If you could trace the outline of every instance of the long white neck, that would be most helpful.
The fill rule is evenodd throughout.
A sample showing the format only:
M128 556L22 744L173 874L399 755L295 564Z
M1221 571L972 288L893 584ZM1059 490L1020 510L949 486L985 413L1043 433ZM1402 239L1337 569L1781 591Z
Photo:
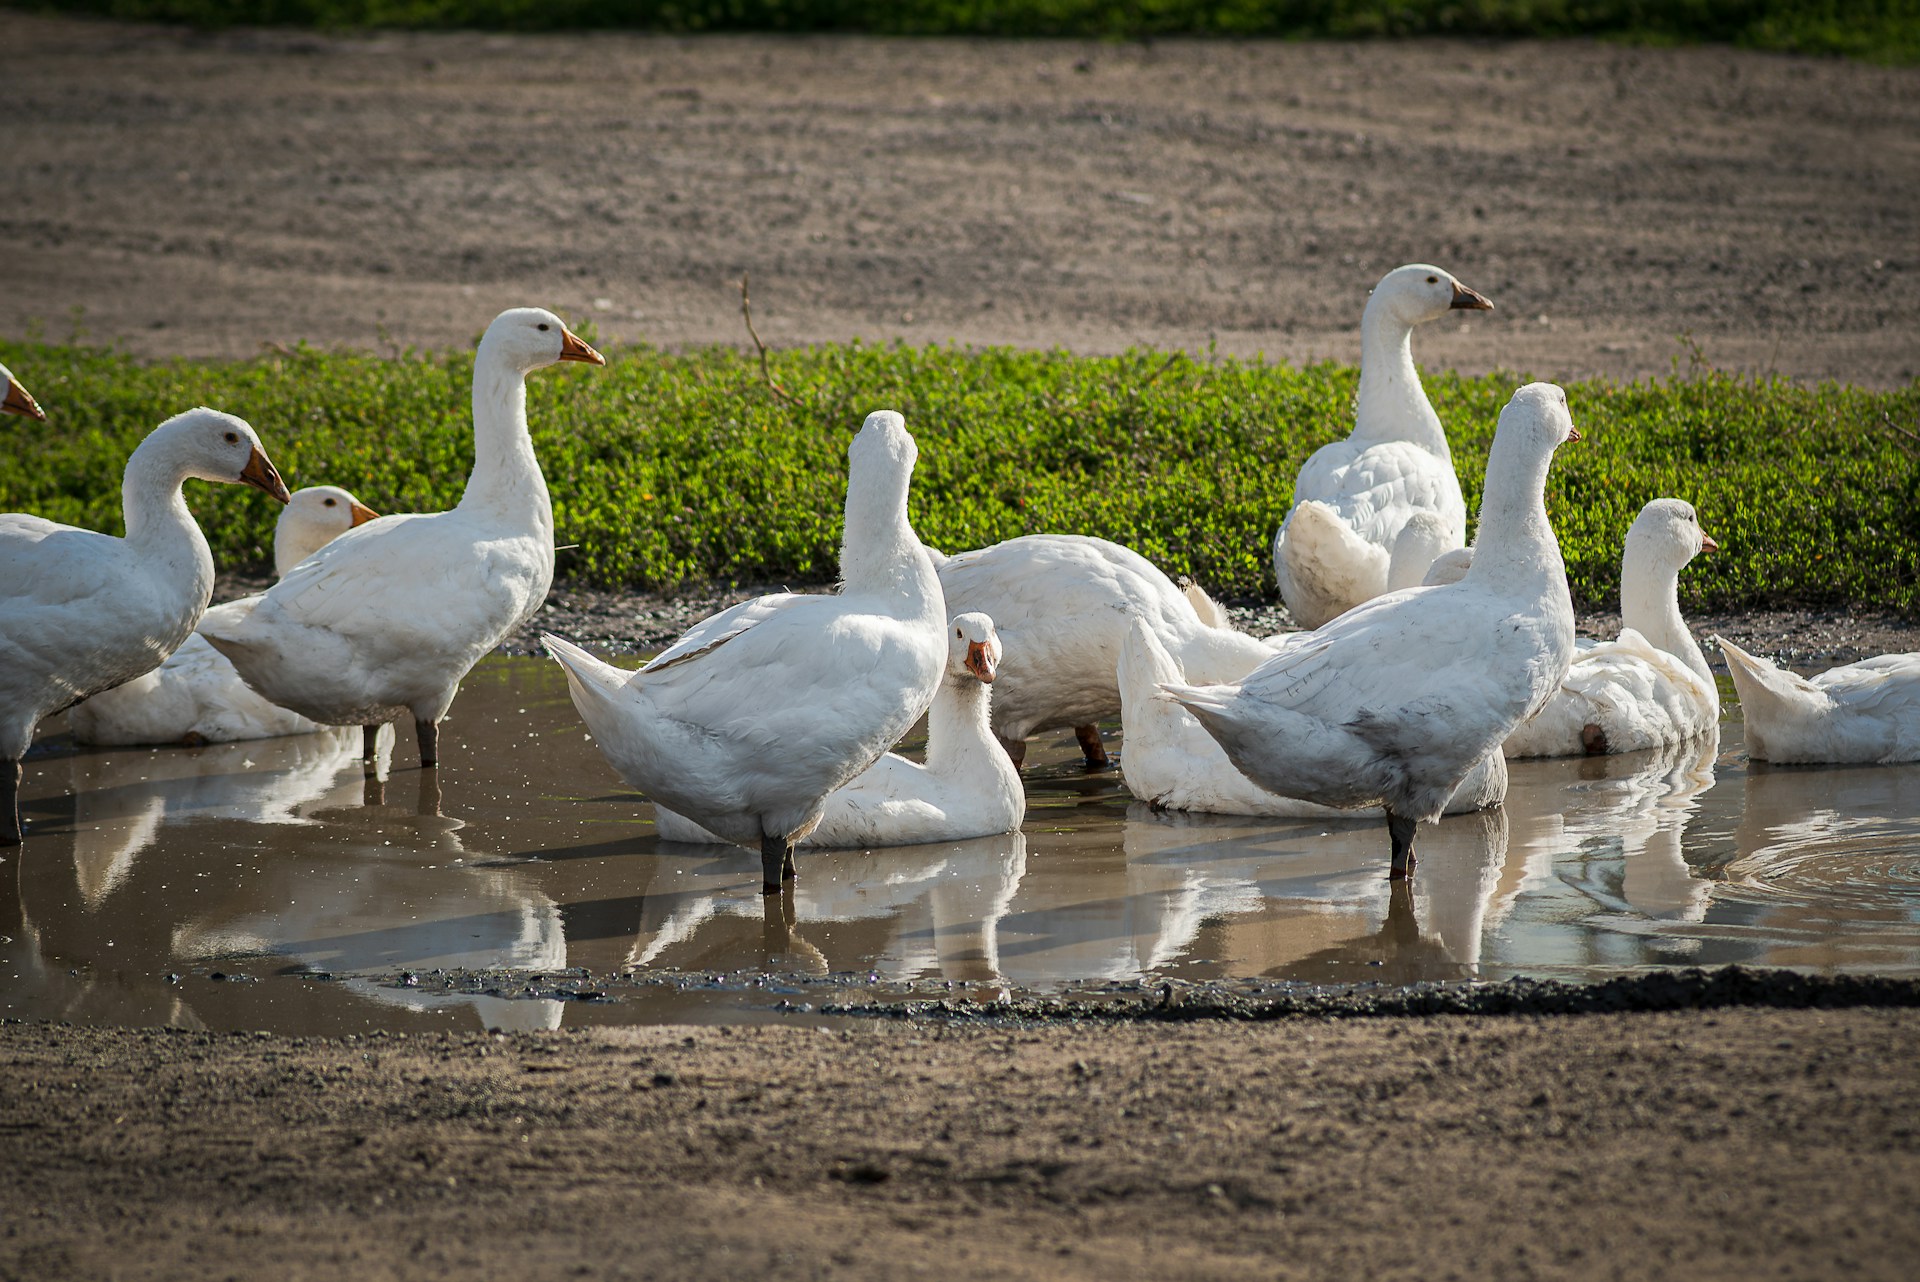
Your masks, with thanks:
M1678 568L1650 557L1633 555L1630 549L1622 563L1621 604L1622 626L1638 631L1654 646L1679 658L1693 671L1711 685L1713 680L1711 669L1680 611L1677 596Z
M1450 462L1451 456L1445 434L1422 386L1411 352L1412 327L1394 316L1381 293L1376 292L1363 312L1361 377L1357 400L1354 439L1368 441L1400 440L1415 444Z
M1564 561L1544 506L1544 486L1552 452L1535 449L1515 436L1503 441L1496 436L1488 461L1471 566L1464 581L1511 590L1535 585L1550 592L1557 585L1558 596L1567 596Z
M928 737L925 765L930 772L948 777L971 772L979 766L1011 762L992 734L990 722L990 687L971 677L957 677L950 674L944 677L928 712Z
M944 624L944 599L932 562L911 527L906 509L911 469L855 462L850 471L840 560L843 591L850 594L876 594L892 599L899 614L915 616L935 615Z
M123 479L123 510L127 544L143 561L166 567L156 579L180 586L184 598L196 601L203 607L209 600L215 573L210 550L182 495L182 482L192 471L182 456L179 442L157 433L144 440L130 458Z
M472 401L476 461L458 509L464 512L479 512L551 537L553 527L550 496L533 449L526 417L525 375L484 339L475 360Z

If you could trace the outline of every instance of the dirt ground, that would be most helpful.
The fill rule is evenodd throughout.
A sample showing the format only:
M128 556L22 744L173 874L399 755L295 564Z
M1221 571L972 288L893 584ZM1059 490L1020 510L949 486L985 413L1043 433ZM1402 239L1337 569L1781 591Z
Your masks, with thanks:
M750 269L761 332L776 345L857 336L1116 350L1135 343L1352 361L1365 288L1397 262L1435 260L1500 306L1426 328L1415 348L1424 365L1569 377L1662 375L1690 339L1717 366L1887 387L1920 372L1920 72L1719 50L1634 50L1596 44L1122 45L818 39L197 34L0 12L6 198L0 201L0 335L116 341L141 354L245 355L270 342L391 348L468 342L501 307L538 302L596 322L603 337L673 346L741 340L736 280ZM852 1021L841 1027L601 1029L577 1036L316 1040L0 1024L0 1279L139 1277L1175 1278L1908 1277L1920 1246L1919 1019L1910 1009L993 1027ZM1845 616L1745 620L1830 661L1914 644L1897 622ZM554 603L628 645L678 631L701 604L564 591Z
M1142 44L737 37L383 35L373 38L239 31L213 35L0 12L6 196L0 203L0 335L87 333L150 354L252 354L263 342L435 347L469 342L502 307L538 302L596 322L603 337L668 345L743 341L736 282L751 270L760 332L775 345L861 337L1111 350L1139 344L1353 361L1364 293L1387 268L1411 260L1442 264L1499 306L1425 327L1415 354L1428 367L1505 368L1557 379L1665 374L1689 333L1707 361L1733 369L1890 386L1920 372L1920 71L1719 49L1635 49L1595 43L1288 44L1172 41Z
M444 1278L1165 1279L1909 1278L1920 1244L1920 1149L1915 1120L1920 1015L1911 1010L1733 1011L1706 1013L1081 1027L644 1028L542 1036L393 1036L339 1041L0 1025L0 1278Z

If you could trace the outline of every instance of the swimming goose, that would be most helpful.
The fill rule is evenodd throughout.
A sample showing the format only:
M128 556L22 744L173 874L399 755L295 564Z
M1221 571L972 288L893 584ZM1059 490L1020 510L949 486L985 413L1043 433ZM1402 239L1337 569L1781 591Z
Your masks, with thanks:
M247 687L233 666L196 631L159 668L75 705L68 713L68 725L78 743L93 745L182 744L189 746L309 733L319 729L319 723L271 703ZM337 486L314 486L295 491L275 526L276 574L281 577L340 534L379 515ZM208 608L199 626L236 626L263 598L254 595Z
M906 507L917 448L899 413L871 413L851 444L839 595L774 594L743 603L704 620L636 673L618 669L549 633L542 640L566 671L571 697L603 753L622 776L653 799L730 841L761 849L764 893L778 894L782 880L793 876L792 850L820 821L827 796L870 766L926 712L942 679L947 653L945 604L931 559L912 530Z
M320 723L364 726L368 756L378 726L406 712L413 716L423 768L436 765L438 725L474 664L540 609L551 583L555 553L551 502L531 442L525 411L526 375L564 360L604 365L606 361L550 311L522 307L504 312L489 325L475 357L472 398L476 460L459 506L448 512L383 516L349 531L291 570L240 620L210 620L202 632L259 694Z
M34 399L4 365L0 365L0 413L11 413L45 421L46 414Z
M1024 815L1025 797L1019 774L992 734L989 712L991 690L1002 652L991 618L977 612L956 615L948 625L946 671L930 708L924 766L891 752L827 797L820 822L801 843L810 847L886 847L961 840L1016 831ZM722 838L667 808L657 807L657 834L666 841L717 842Z
M992 704L994 729L1017 766L1024 760L1026 738L1049 729L1073 727L1089 766L1109 764L1096 722L1120 715L1115 667L1131 614L1146 619L1196 682L1228 681L1248 671L1268 653L1257 638L1204 621L1193 601L1160 569L1134 551L1103 539L1052 534L1024 536L935 561L950 611L984 613L992 618L1006 646L1007 660L996 680Z
M1314 628L1388 589L1388 571L1395 539L1414 512L1432 511L1441 519L1450 547L1465 543L1465 507L1444 431L1424 391L1410 351L1412 328L1456 310L1490 310L1492 303L1435 266L1414 263L1389 272L1374 289L1363 313L1361 373L1354 430L1347 439L1322 446L1298 472L1291 508L1276 537L1272 553L1276 578L1286 606L1303 628Z
M1743 714L1746 750L1750 758L1785 764L1882 764L1920 760L1920 652L1884 655L1803 678L1715 636L1730 670Z
M149 434L128 460L122 484L125 538L69 527L26 514L0 514L0 846L21 843L18 795L22 758L39 720L87 697L158 667L191 633L207 604L214 574L211 552L181 493L186 477L249 484L285 503L290 496L248 423L233 416L202 407L174 416Z
M1393 593L1356 608L1268 660L1238 684L1209 687L1173 684L1162 687L1195 713L1243 773L1270 790L1343 809L1384 804L1392 843L1392 878L1405 877L1414 865L1413 840L1417 822L1436 820L1467 773L1558 688L1573 653L1573 616L1563 562L1544 505L1544 483L1553 452L1563 441L1578 440L1560 387L1535 382L1518 390L1503 411L1489 457L1474 562L1460 583Z
M1719 545L1701 529L1693 506L1678 499L1655 499L1641 510L1626 535L1622 563L1621 596L1622 629L1616 641L1580 641L1566 677L1545 706L1514 729L1502 749L1508 758L1572 756L1630 752L1690 739L1718 725L1719 698L1710 667L1678 610L1678 573L1699 553L1715 551Z
M1158 809L1281 818L1353 818L1353 812L1271 792L1257 785L1232 764L1224 750L1187 709L1161 693L1161 686L1183 683L1186 679L1155 633L1142 619L1131 620L1116 674L1122 696L1122 776L1133 795ZM1481 760L1454 791L1444 807L1444 814L1461 814L1497 805L1505 798L1507 783L1505 759L1496 751Z

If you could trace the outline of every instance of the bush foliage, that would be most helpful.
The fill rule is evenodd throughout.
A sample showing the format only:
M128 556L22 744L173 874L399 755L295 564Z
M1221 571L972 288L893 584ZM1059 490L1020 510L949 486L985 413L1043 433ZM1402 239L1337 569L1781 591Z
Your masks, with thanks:
M1269 546L1304 457L1350 430L1357 369L1330 363L1304 368L1136 351L1117 356L850 343L773 353L770 388L753 356L724 348L672 354L645 347L611 350L605 371L567 365L529 378L529 419L555 504L562 576L600 584L665 588L696 581L824 583L835 574L848 441L869 410L899 408L921 446L911 510L923 539L950 552L1036 531L1082 532L1114 539L1226 596L1272 594ZM1650 383L1576 383L1568 392L1584 441L1562 449L1551 474L1549 500L1579 604L1601 608L1616 600L1621 536L1643 502L1665 494L1691 499L1724 551L1695 563L1682 580L1692 605L1715 607L1860 603L1920 615L1920 383L1890 392L1745 379L1698 368ZM381 356L302 349L243 362L142 363L120 353L73 346L0 344L0 356L51 412L50 423L5 420L0 507L118 533L120 472L131 449L162 418L198 403L232 411L253 422L290 484L341 483L382 512L441 509L457 502L471 461L470 353ZM1497 413L1520 379L1500 374L1427 378L1473 509ZM275 511L253 490L189 482L189 495L221 563L264 568Z
M1767 49L1846 54L1895 61L1920 60L1920 0L1436 0L1002 0L5 0L16 7L87 11L122 18L174 21L209 27L239 24L313 26L336 29L462 27L526 31L619 28L665 31L858 32L897 35L1053 36L1112 38L1190 35L1360 38L1415 35L1534 36L1609 35L1645 42L1714 41Z

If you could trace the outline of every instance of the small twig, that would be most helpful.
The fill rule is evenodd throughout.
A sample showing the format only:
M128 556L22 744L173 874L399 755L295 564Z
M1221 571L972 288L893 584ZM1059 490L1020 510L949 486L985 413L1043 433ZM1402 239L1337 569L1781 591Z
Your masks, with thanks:
M1174 351L1168 355L1165 361L1134 389L1136 395L1150 387L1178 361L1186 354L1181 351Z
M1920 444L1920 434L1904 427L1894 422L1890 413L1882 413L1882 424L1886 430L1917 444ZM1903 451L1910 454L1914 452L1912 448L1906 447Z
M767 346L759 336L753 322L750 309L749 282L750 273L743 273L740 285L741 309L746 328L757 349L760 367L766 387L778 398L791 404L798 404L798 399L772 378L769 367Z

